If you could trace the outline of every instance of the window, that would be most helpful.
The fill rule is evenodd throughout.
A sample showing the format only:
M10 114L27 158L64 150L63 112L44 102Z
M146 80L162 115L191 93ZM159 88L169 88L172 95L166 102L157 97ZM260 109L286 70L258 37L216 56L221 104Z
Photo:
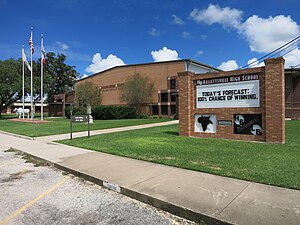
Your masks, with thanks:
M161 93L161 102L168 102L168 93Z
M171 115L175 115L176 113L176 105L171 105Z
M168 115L168 106L166 105L162 105L161 108L161 114L164 115Z
M176 89L176 79L170 79L170 89Z
M159 106L156 105L152 106L152 115L158 115L158 107Z
M171 96L171 102L176 102L176 97L177 93L172 93Z

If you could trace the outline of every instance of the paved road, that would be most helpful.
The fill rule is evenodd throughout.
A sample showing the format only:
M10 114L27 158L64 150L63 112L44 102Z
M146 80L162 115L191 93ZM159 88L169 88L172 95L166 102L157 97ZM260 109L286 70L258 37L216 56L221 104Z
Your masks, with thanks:
M179 218L117 193L103 188L99 186L72 176L52 168L44 166L36 167L31 163L25 163L25 160L14 152L8 152L0 148L0 225L25 224L45 225L50 224L109 224L160 224L164 225L177 224L194 224L192 222Z

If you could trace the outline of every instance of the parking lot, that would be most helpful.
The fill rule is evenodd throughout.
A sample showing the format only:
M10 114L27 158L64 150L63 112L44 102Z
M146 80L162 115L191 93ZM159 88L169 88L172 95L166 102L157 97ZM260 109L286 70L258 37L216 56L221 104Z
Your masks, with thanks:
M44 165L36 166L39 162L25 157L11 150L0 149L0 225L25 224L47 225L48 224L116 224L196 224L194 223L177 217L122 195L81 179Z

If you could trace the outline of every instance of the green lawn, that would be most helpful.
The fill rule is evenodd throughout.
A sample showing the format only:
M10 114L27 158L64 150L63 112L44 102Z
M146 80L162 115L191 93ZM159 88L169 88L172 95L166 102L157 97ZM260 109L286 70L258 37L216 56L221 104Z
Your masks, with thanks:
M60 118L46 118L51 122L43 124L37 124L18 122L13 121L6 119L0 119L0 130L5 131L12 133L24 135L32 137L42 136L49 135L66 133L70 133L70 122L68 119ZM119 127L131 126L145 124L161 122L169 121L171 119L135 119L113 120L94 120L94 124L90 125L91 130L95 130L112 128ZM87 124L82 123L73 124L73 132L83 131L87 131Z
M296 189L300 189L300 121L286 121L286 145L248 142L228 140L206 139L184 137L178 136L178 125L173 125L126 132L114 133L94 136L89 138L82 138L60 141L61 143L113 154L184 168L199 171L251 181Z
M7 119L18 118L18 117L15 113L7 114L6 113L4 114L5 113L1 114L1 116L0 120L3 119ZM35 113L35 118L40 119L41 115L40 113ZM48 113L44 113L44 118L47 118L48 117ZM25 117L26 119L26 115L25 113Z

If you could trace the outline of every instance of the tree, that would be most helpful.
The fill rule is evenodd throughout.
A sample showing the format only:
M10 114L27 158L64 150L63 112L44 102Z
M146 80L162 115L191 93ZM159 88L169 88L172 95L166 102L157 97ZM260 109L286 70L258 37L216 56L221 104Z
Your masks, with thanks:
M85 82L76 86L75 89L75 102L80 106L82 106L87 107L89 104L89 106L93 106L100 105L101 101L101 96L100 89L95 85L91 82L87 81L88 82Z
M141 107L141 106L150 102L153 94L154 88L154 83L149 81L149 79L150 78L141 76L139 73L135 73L135 74L129 77L125 83L122 89L122 93L120 99L122 101L126 101L128 105L129 105L135 108L137 113L140 113Z
M34 95L33 101L36 102L41 101L41 95L40 97L41 91L41 68L40 59L39 59L36 61L33 60L33 97ZM43 78L43 90L44 94L48 94L49 88L49 84L51 84L51 78L49 74L44 69ZM30 72L26 72L29 71L25 69L25 83L26 87L29 86L26 89L27 92L30 96ZM44 67L46 66L45 64Z
M75 66L71 66L66 64L65 62L67 57L63 54L59 54L56 56L54 52L49 52L46 56L46 64L44 67L44 74L49 77L48 83L45 82L47 90L48 96L50 98L54 95L59 94L66 93L73 90L76 81L76 77L79 76L79 75L75 69Z
M12 103L22 98L22 61L20 60L9 59L9 60L0 61L0 81L1 79L0 86L0 112ZM0 113L0 117L1 117L1 113Z
M76 71L74 66L67 65L65 62L66 60L66 56L62 54L58 54L57 57L54 52L49 52L46 56L46 65L44 65L44 93L50 97L54 95L68 92L74 89L74 85L77 77L79 75ZM22 99L22 59L14 60L16 59L7 59L9 60L0 61L0 111L1 111L14 102ZM33 94L35 102L40 100L41 86L41 74L40 59L33 62ZM30 87L30 73L25 64L25 96L31 92Z

